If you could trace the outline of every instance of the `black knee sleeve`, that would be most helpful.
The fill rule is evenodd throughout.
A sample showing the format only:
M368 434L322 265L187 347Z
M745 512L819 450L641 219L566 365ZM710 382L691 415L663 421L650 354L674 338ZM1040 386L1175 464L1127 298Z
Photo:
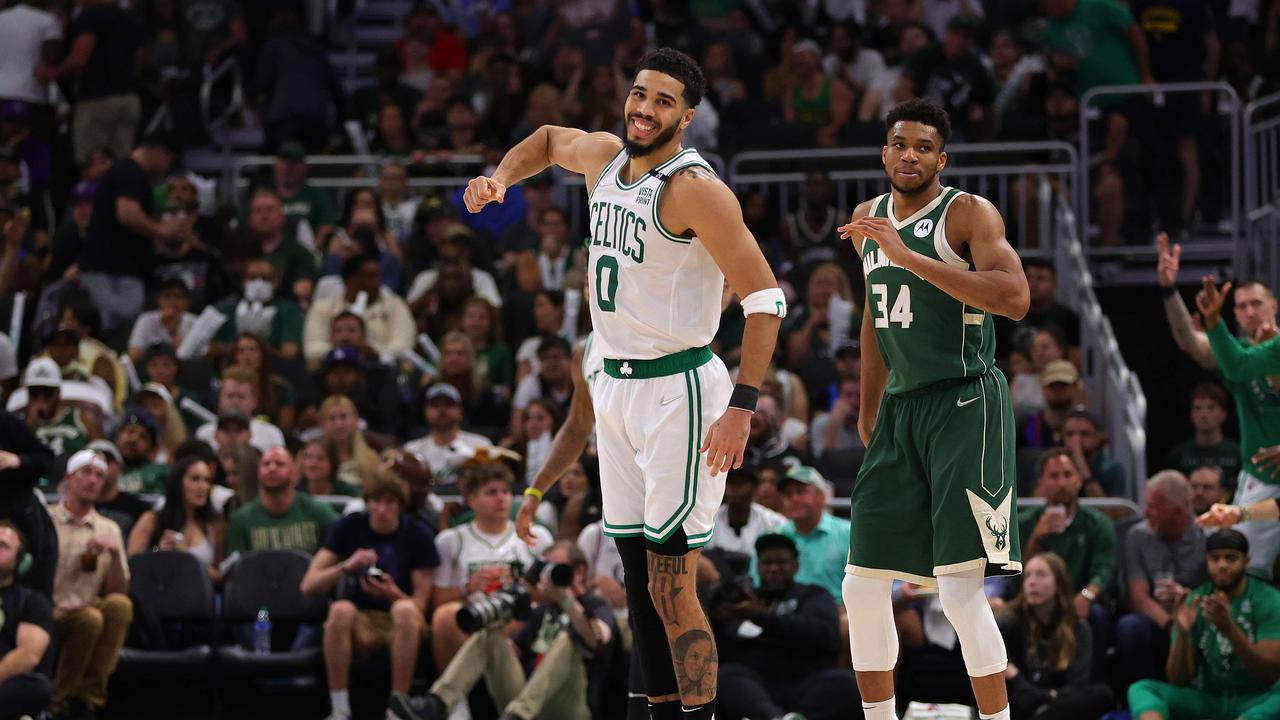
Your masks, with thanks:
M677 529L664 543L658 543L648 539L645 540L645 546L647 550L658 555L673 557L678 557L683 556L689 552L687 536L682 527Z
M633 626L634 653L632 660L639 663L644 682L644 691L648 697L660 697L678 692L672 661L665 628L654 607L648 589L646 542L643 538L614 538L624 569L624 585L627 597L630 622Z

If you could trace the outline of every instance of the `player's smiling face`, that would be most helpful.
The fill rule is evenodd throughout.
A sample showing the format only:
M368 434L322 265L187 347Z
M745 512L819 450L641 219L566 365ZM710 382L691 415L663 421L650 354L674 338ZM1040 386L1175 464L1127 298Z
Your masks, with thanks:
M940 133L932 126L920 122L903 120L895 123L889 131L886 144L882 150L882 159L892 187L901 194L912 194L922 192L931 186L938 173L945 167L947 160Z
M625 145L632 158L646 155L670 143L675 136L693 118L693 109L685 107L683 97L684 87L682 83L669 75L651 70L642 70L637 75L624 105L624 115L626 119Z

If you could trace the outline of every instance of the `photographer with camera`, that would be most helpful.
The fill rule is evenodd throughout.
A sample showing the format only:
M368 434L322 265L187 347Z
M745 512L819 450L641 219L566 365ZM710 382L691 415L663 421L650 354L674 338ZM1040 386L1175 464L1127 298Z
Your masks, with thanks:
M617 631L615 619L606 602L586 591L587 558L572 541L559 541L545 552L545 563L537 562L523 581L535 581L540 600L532 610L520 579L490 598L463 607L458 613L458 623L473 632L430 690L423 714L424 720L445 720L451 707L466 698L475 685L483 678L496 705L502 710L501 720L590 720L590 700L598 695L598 683L604 679L608 646ZM509 639L504 629L512 619L524 621ZM510 595L512 602L493 600Z
M410 720L416 718L407 700L420 647L430 632L424 616L431 596L433 571L440 563L430 526L405 513L409 503L409 486L389 471L381 471L365 479L363 494L367 510L344 517L331 530L324 547L317 552L300 585L303 593L317 595L329 594L345 576L354 581L349 595L331 604L324 628L323 651L332 705L330 720L350 720L349 673L353 652L364 655L383 646L390 649L392 676L389 716Z
M718 716L756 720L788 719L802 717L812 720L846 717L849 707L858 707L860 699L853 671L837 667L840 634L837 608L831 595L822 586L795 582L800 567L798 546L788 535L764 534L755 543L760 584L753 588L746 577L728 579L712 593L709 603L720 658ZM687 664L681 671L693 681L696 670Z
M436 548L442 564L436 574L431 626L433 654L438 668L445 668L467 640L467 635L458 625L457 614L464 601L494 593L511 584L512 579L523 571L512 572L513 564L527 570L554 541L546 528L534 525L530 532L534 542L527 544L517 536L515 523L510 520L513 500L514 475L508 467L500 462L463 467L459 481L465 503L474 514L473 520L443 531L436 537Z

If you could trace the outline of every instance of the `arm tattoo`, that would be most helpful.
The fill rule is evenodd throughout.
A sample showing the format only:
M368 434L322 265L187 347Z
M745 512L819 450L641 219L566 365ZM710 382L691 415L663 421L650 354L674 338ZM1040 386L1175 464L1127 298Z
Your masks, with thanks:
M718 655L713 636L703 630L694 629L682 634L674 641L672 654L675 666L678 687L682 700L693 698L706 698L707 703L714 697L717 685L718 669Z
M678 597L684 589L678 577L689 574L686 556L666 556L649 553L649 576L652 596L657 610L666 625L680 625L677 601Z
M679 175L684 175L694 179L709 181L714 181L717 179L715 175L700 166L695 165L684 168L675 174Z
M1165 313L1171 329L1175 344L1198 364L1207 369L1213 369L1217 367L1216 357L1209 345L1207 336L1194 329L1188 309L1180 296L1174 295L1164 301Z

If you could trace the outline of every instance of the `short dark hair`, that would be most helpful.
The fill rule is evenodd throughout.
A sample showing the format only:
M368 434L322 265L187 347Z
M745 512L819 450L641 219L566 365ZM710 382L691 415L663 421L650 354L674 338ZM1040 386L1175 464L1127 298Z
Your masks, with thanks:
M1241 282L1235 286L1236 291L1256 286L1260 288L1270 297L1274 299L1275 296L1270 287L1264 282L1257 280L1247 280Z
M637 73L643 70L651 70L671 76L683 85L683 98L687 106L691 108L695 107L700 103L705 91L705 79L701 69L695 60L687 54L669 47L665 47L651 51L642 57L636 69Z
M1070 450L1062 445L1048 448L1042 452L1036 461L1036 477L1038 478L1044 474L1045 469L1050 461L1058 457L1065 457L1075 469L1078 474L1082 471L1077 465L1074 456Z
M367 332L367 325L364 318L360 315L350 310L344 310L332 318L330 324L331 327L340 320L345 319L353 319L357 321L362 331Z
M341 278L344 282L359 274L366 263L372 262L380 264L380 256L370 253L361 253L352 256L343 261L340 267L340 272Z
M1192 392L1191 397L1193 401L1201 398L1210 400L1216 403L1225 411L1229 412L1230 402L1227 392L1218 384L1210 382L1205 382L1196 385Z
M1103 427L1099 418L1093 413L1082 407L1078 407L1069 412L1064 419L1063 424L1073 419L1082 419L1090 423L1096 431L1102 431Z
M1024 269L1036 268L1048 270L1052 274L1056 276L1056 267L1054 263L1048 259L1035 257L1028 257L1023 259L1023 265Z
M948 114L943 108L927 100L916 98L901 103L890 110L886 119L886 132L890 132L896 123L904 121L918 122L935 128L941 138L943 148L951 136L951 126Z
M22 554L26 551L27 542L25 535L21 528L13 522L9 520L0 520L0 529L7 528L14 531L18 539L18 548L16 553L20 562Z
M544 337L540 342L537 349L537 354L540 358L546 352L554 350L560 350L570 357L573 355L572 347L568 341L562 337L549 335Z

